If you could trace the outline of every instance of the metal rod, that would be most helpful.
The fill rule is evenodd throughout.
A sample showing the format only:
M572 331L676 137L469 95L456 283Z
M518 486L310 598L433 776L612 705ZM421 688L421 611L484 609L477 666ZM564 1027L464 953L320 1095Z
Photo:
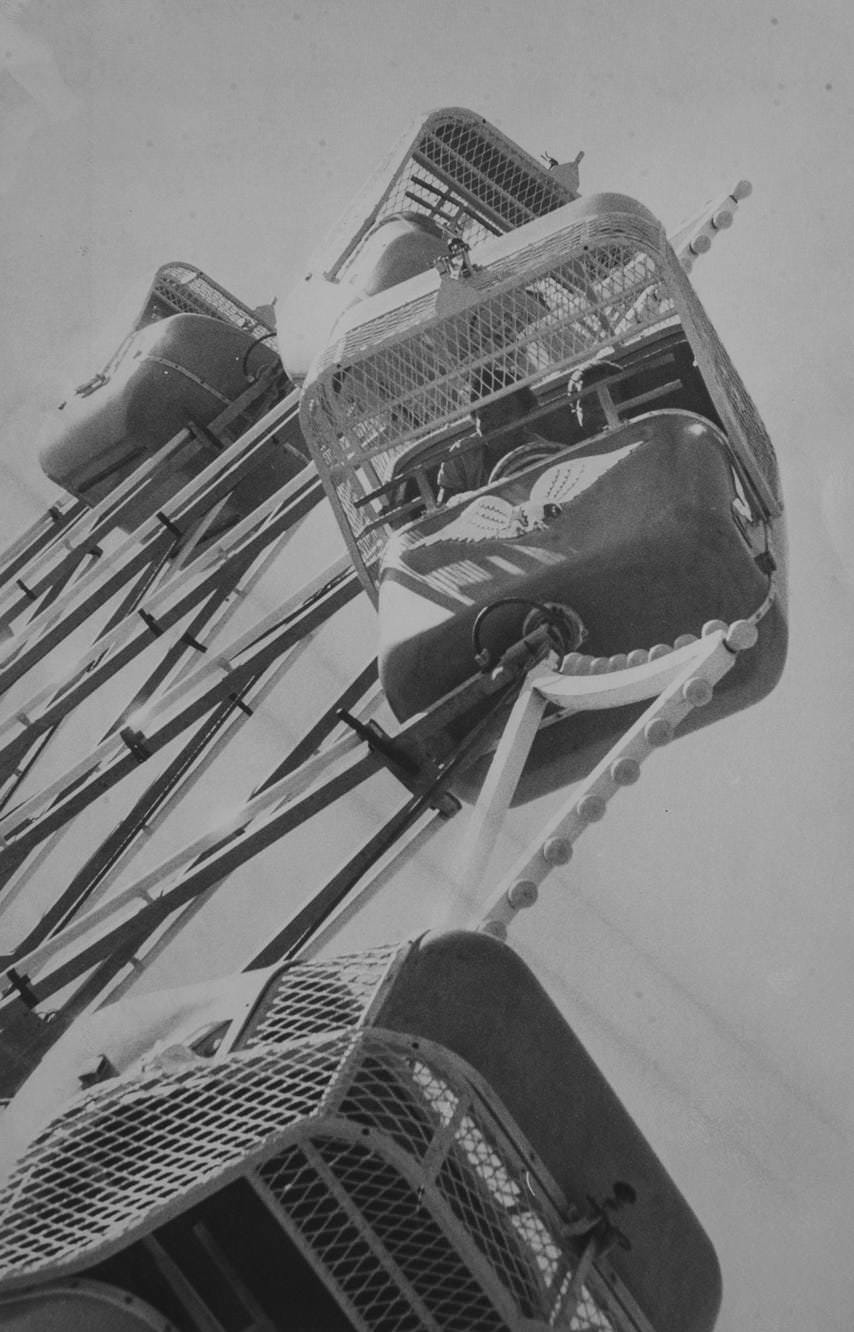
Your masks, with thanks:
M178 624L182 617L210 592L228 587L236 569L241 568L295 524L318 502L323 494L319 483L307 477L301 484L291 483L281 491L280 511L249 528L224 554L205 555L162 587L136 612L102 633L96 643L74 665L65 677L22 702L13 716L0 721L0 765L11 766L32 744L33 734L53 726L149 644L152 632L165 633Z
M147 719L144 738L130 728L106 739L90 755L46 789L8 814L0 829L6 843L0 851L0 866L8 855L15 857L29 850L136 769L139 762L153 755L223 700L238 697L247 682L262 671L301 638L350 601L360 590L354 574L339 574L328 587L283 619L274 631L249 648L239 661L227 662L222 672L208 669L202 681L197 672L166 693ZM191 695L182 705L175 696Z

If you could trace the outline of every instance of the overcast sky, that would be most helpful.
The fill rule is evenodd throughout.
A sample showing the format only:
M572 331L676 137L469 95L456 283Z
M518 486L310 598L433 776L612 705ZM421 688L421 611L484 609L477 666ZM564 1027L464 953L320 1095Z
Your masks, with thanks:
M0 4L0 410L0 519L8 539L54 495L34 463L43 414L98 367L126 329L157 266L170 258L193 261L251 305L285 292L352 194L416 112L447 104L471 106L532 152L572 159L583 148L582 192L612 188L639 197L672 229L713 194L748 176L755 194L695 273L696 286L759 407L780 454L792 546L792 650L783 684L753 712L691 737L667 752L573 862L573 891L554 898L520 930L520 949L539 969L706 1224L722 1258L726 1296L720 1332L849 1332L854 1314L851 1268L854 976L852 933L852 643L851 276L854 21L848 0L526 0L334 0L36 0ZM376 901L342 941L348 946L403 930L404 913ZM425 857L396 889L397 902L436 871ZM323 659L335 679L340 642Z

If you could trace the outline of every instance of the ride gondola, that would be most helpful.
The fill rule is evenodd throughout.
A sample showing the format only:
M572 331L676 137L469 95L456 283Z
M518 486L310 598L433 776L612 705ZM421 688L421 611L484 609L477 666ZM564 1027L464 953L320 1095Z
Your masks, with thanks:
M720 1270L710 1239L609 1084L533 974L511 949L482 934L455 932L325 961L297 962L112 1005L67 1032L9 1107L12 1169L0 1191L5 1224L0 1247L0 1322L11 1332L46 1332L53 1327L204 1332L253 1327L305 1332L392 1332L427 1327L456 1332L542 1332L549 1327L607 1332L711 1332L721 1302Z
M134 502L124 507L119 524L129 531L177 493L207 465L231 438L216 427L223 416L242 430L263 411L265 379L281 394L287 389L274 341L275 329L271 310L253 311L196 268L175 261L160 267L135 325L103 370L79 387L48 424L40 452L41 469L58 485L92 506L110 495L144 463L163 454L168 444L180 435L179 447L158 468ZM244 516L297 473L307 460L297 427L283 439L269 448L257 468L235 488L219 526Z
M401 721L429 707L479 668L489 668L536 623L549 622L566 673L614 673L681 647L710 628L746 619L758 628L757 646L743 655L708 707L696 713L689 726L706 724L753 703L774 688L786 653L785 540L776 456L757 413L655 216L635 200L613 194L572 201L509 233L472 247L451 233L449 261L355 305L341 315L303 384L301 422L356 567L378 611L380 677L393 710ZM540 789L581 776L633 714L621 707L551 725L534 750ZM499 429L483 424L497 410Z
M189 1332L240 1326L396 1330L432 1325L454 1331L599 1327L610 1332L711 1332L722 1297L717 1256L701 1225L564 1018L522 962L501 943L494 912L478 928L329 961L296 961L185 991L117 1003L62 1035L8 1109L9 1169L0 1198L0 1321L11 1328L182 1328ZM427 118L404 164L322 277L334 325L304 384L301 419L359 575L379 614L381 680L398 717L419 713L545 626L564 674L629 674L710 627L745 620L757 639L743 654L719 635L714 651L738 658L700 721L726 715L773 688L785 654L784 530L775 456L756 413L657 221L637 202L614 194L578 201L569 175L547 172L472 114L454 109ZM627 722L627 707L585 716L552 715L534 766L562 785ZM536 901L537 881L521 877L505 895L512 911ZM536 853L547 866L566 864L570 841L551 836Z

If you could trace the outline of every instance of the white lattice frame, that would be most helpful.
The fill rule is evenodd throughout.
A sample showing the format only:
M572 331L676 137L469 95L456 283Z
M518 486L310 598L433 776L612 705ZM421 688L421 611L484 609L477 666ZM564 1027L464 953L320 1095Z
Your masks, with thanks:
M353 1085L347 1073L352 1060L357 1068L362 1052L376 1051L399 1060L416 1059L446 1082L456 1095L466 1100L475 1123L489 1124L489 1140L501 1150L500 1162L516 1162L505 1167L513 1178L524 1167L537 1182L538 1212L553 1245L560 1252L560 1215L566 1206L553 1180L483 1080L464 1061L427 1041L373 1028L301 1042L310 1062L312 1049L332 1059L334 1066L326 1078L326 1087L310 1111L282 1130L270 1133L254 1148L242 1152L240 1158L208 1172L207 1177L181 1189L179 1196L163 1199L142 1211L117 1234L109 1234L64 1258L40 1265L34 1262L3 1280L3 1291L69 1275L103 1260L172 1219L237 1178L248 1177L256 1188L255 1171L288 1148L317 1137L367 1142L427 1196L435 1178L434 1163L426 1173L421 1162L403 1152L383 1130L371 1129L366 1137L361 1126L335 1113L339 1098ZM457 1220L451 1228L447 1223L448 1204L438 1192L431 1205L435 1218L446 1233L452 1229L468 1263L468 1234ZM611 1282L602 1282L598 1296L612 1315L632 1306L619 1289L610 1292ZM473 1269L479 1282L495 1282L496 1298L507 1299L506 1289L491 1274L490 1264L478 1253ZM229 1061L252 1061L275 1053L276 1047L265 1046L229 1055ZM650 1332L645 1320L621 1323L635 1332ZM188 1076L205 1073L197 1064ZM480 1188L479 1178L472 1163L472 1174ZM169 1079L164 1079L164 1092L168 1097Z
M172 261L159 267L154 278L148 301L163 293L164 299L177 303L183 302L187 311L198 311L201 305L204 312L209 314L211 309L218 311L215 317L254 336L271 333L275 331L267 320L211 278L196 266L180 261Z
M146 316L151 306L159 299L178 307L176 313L201 313L220 320L256 339L263 337L270 347L275 348L275 330L265 318L246 305L196 266L182 261L171 261L158 268L141 309L129 333L125 336L100 373L105 377L112 375L123 357L135 334L148 323ZM193 298L194 287L202 287L206 291L200 298Z
M423 166L437 177L441 175L435 163L425 158L420 146L440 126L452 122L480 134L488 145L502 154L522 172L541 181L543 189L554 197L557 206L576 197L573 191L553 177L545 167L482 117L465 108L445 107L416 118L384 158L311 260L310 271L332 281L338 281L357 255L367 233L383 216L407 206L396 198L401 182L412 165ZM445 176L446 182L479 213L488 217L498 231L505 232L515 225L452 176ZM520 207L518 201L512 201L515 209Z
M409 1157L384 1135L372 1130L362 1130L346 1120L329 1121L329 1128L336 1142L350 1142L371 1148L394 1166L400 1175L418 1192L421 1206L425 1208L444 1232L453 1236L457 1251L464 1255L466 1264L505 1322L512 1327L518 1316L518 1310L510 1294L498 1279L489 1261L483 1256L440 1193L427 1182L422 1182ZM319 1155L311 1138L301 1145L305 1156L326 1182L341 1208L351 1217L363 1240L408 1299L426 1328L442 1332L395 1259L365 1220L332 1170ZM289 1217L265 1182L256 1175L252 1179L253 1186L293 1241L324 1281L335 1285L336 1296L352 1313L359 1328L372 1332L371 1326L362 1319L345 1286L341 1285Z
M457 1068L457 1085L467 1087L450 1122L438 1131L422 1162L417 1162L384 1133L334 1116L335 1099L340 1093L332 1092L321 1136L371 1147L409 1181L443 1233L453 1235L455 1246L502 1318L513 1328L520 1314L511 1296L435 1184L439 1168L457 1141L454 1130L462 1118L487 1119L503 1160L524 1154L527 1169L536 1181L539 1199L552 1223L552 1237L560 1233L560 1212L566 1213L566 1203L542 1162L524 1140L483 1079L464 1061L425 1039L372 1029L388 1045L413 1054L432 1069ZM606 1276L594 1266L585 1282L588 1295L615 1324L615 1332L655 1332L613 1271ZM371 1327L362 1320L355 1305L283 1207L268 1184L255 1172L249 1182L323 1281L333 1283L338 1297L361 1332L371 1332ZM399 1282L416 1309L421 1303L398 1266L314 1148L309 1136L300 1148L317 1171L328 1177L340 1206L349 1213L380 1264ZM554 1300L562 1285L565 1299L573 1269L564 1252L557 1262L551 1293L550 1326L570 1330L582 1326L573 1320L574 1301L565 1319ZM349 1058L357 1062L360 1050L354 1044ZM550 1296L543 1282L540 1289L545 1302ZM433 1319L426 1317L424 1327L433 1328ZM339 1085L346 1095L347 1084L344 1078Z
M362 1029L370 1025L394 985L411 949L411 945L382 945L358 954L339 956L328 962L308 961L298 958L281 967L270 969L270 980L259 994L252 1011L243 1023L232 1044L233 1048L250 1048L260 1045L297 1040L310 1033L299 1030L299 986L304 977L311 977L310 986L328 984L334 977L344 985L359 985L359 973L370 975L370 980L360 985L363 1006L352 1024L353 1029ZM297 982L293 989L288 988L279 1015L280 987L291 981ZM348 973L351 968L356 972L356 979L348 982ZM281 1036L273 1033L280 1022L282 1030ZM326 1026L331 1029L337 1026L330 1018ZM358 992L352 996L359 1003Z
M369 594L377 599L372 564L381 544L378 537L365 552L359 541L365 527L380 514L365 508L365 522L355 531L341 495L342 484L363 497L377 486L377 462L389 464L407 447L462 415L459 385L474 372L490 365L505 367L509 354L550 337L555 359L516 378L516 385L542 383L585 364L601 350L633 342L679 317L711 396L727 430L729 445L764 512L771 517L781 511L774 453L758 414L669 244L660 223L643 206L623 196L597 196L566 207L486 245L474 254L478 269L471 278L450 279L427 273L353 308L342 324L340 335L316 361L302 391L301 422L341 524L350 553ZM584 313L546 316L523 327L514 343L501 342L491 354L431 377L423 375L384 401L364 399L361 415L354 418L354 398L341 390L343 370L357 375L373 362L379 366L411 345L410 364L428 366L438 344L447 346L454 334L447 332L477 311L497 310L585 254L603 253L621 244L650 265L648 274L629 282L619 295L623 301L618 326L603 327L592 337L588 326L600 308L615 307L618 298L607 291ZM438 408L417 425L391 432L393 422L405 416L409 403L422 403L431 392ZM466 413L500 396L496 391L469 399ZM562 355L557 349L556 338L562 334L569 344ZM358 437L376 423L373 442ZM579 347L580 328L586 321L588 336Z

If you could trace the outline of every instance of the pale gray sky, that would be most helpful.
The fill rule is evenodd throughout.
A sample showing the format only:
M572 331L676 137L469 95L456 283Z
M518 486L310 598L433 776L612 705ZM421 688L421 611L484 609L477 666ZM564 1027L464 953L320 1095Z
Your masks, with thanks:
M118 342L156 266L170 258L194 261L251 304L285 292L353 192L417 111L448 103L473 107L532 152L570 158L583 148L582 190L616 189L639 197L671 227L745 175L755 186L735 225L695 269L696 284L778 447L788 502L792 552L792 650L784 682L765 704L668 750L572 863L571 891L557 894L520 929L520 948L540 970L709 1229L722 1260L726 1294L720 1332L849 1332L854 1314L850 1258L854 1100L852 888L852 541L850 228L852 179L854 21L848 0L546 0L413 3L409 0L38 0L0 6L0 287L5 318L0 336L0 517L10 537L53 492L34 464L41 415ZM433 924L424 903L448 853L431 851L367 908L342 940L346 947ZM248 939L281 904L282 853L235 880L229 908L202 917L215 966L226 967L235 930ZM371 626L367 617L323 643L311 663L331 687L345 657L369 649ZM258 733L237 745L231 774L262 765ZM190 802L176 839L204 825L211 789ZM311 839L288 848L287 868L318 869ZM281 699L263 737L270 751L289 726ZM207 964L190 944L173 964L176 976ZM334 825L339 841L359 834L359 808Z

